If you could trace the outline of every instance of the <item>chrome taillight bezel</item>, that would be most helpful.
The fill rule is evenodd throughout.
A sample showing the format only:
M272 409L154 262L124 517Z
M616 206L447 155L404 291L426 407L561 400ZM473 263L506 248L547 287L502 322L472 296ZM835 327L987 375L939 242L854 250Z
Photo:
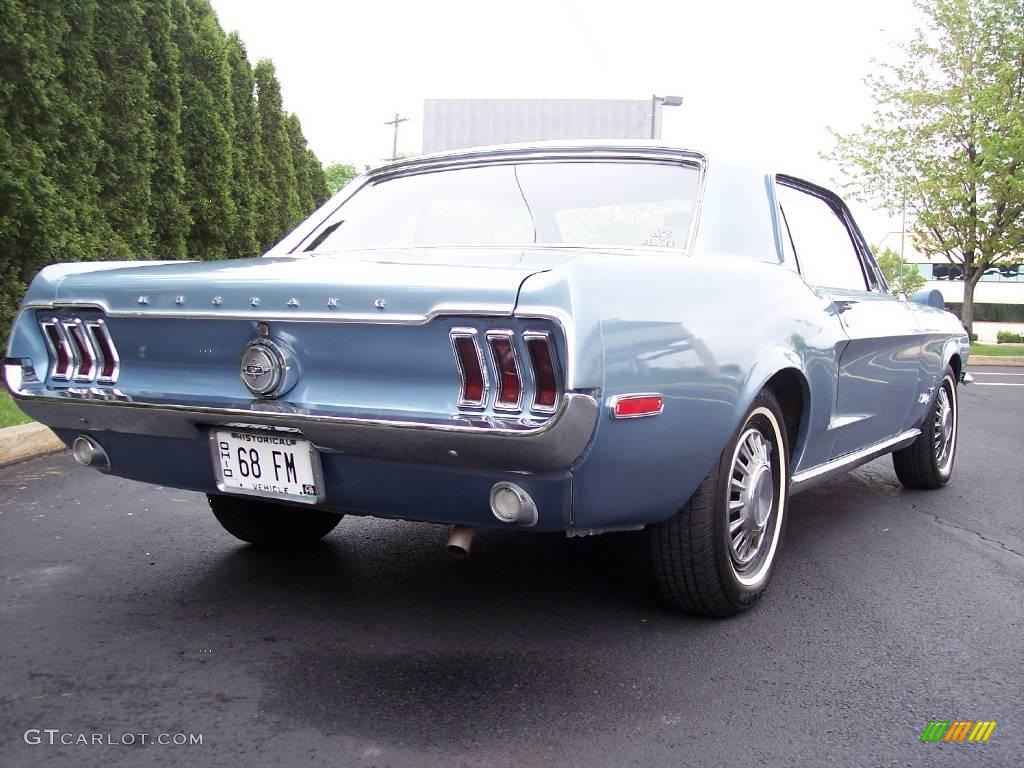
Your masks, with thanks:
M488 371L478 339L478 333L475 328L461 327L452 329L449 334L450 341L460 377L460 385L457 403L460 408L481 409L486 407L490 387ZM479 400L468 399L466 395L467 387L467 376L457 342L467 340L471 343L475 354L476 362L481 378L481 394Z
M515 334L512 330L500 329L486 331L485 336L496 376L494 407L495 411L510 412L520 412L522 408L525 386L516 343ZM518 384L518 392L515 402L503 402L501 398L504 387L502 365L495 342L506 342L509 346L514 374Z
M558 367L558 360L555 347L551 333L547 331L528 330L523 332L523 338L533 380L533 401L530 408L531 412L546 414L555 413L564 394ZM545 344L550 362L554 384L554 402L551 406L539 404L537 400L540 390L538 378L537 364L533 357L531 350L531 342L541 342Z
M111 385L116 383L120 372L120 359L115 345L104 320L100 318L83 319L77 316L50 316L38 322L48 354L48 379L53 382L93 383Z

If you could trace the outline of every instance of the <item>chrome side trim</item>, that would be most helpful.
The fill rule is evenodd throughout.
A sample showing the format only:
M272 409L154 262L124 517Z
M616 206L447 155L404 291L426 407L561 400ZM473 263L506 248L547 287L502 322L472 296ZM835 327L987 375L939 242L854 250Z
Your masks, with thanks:
M320 450L365 457L463 467L483 467L505 471L543 472L567 469L582 455L594 432L599 409L596 398L586 393L568 393L556 413L544 422L498 421L480 418L471 425L458 421L459 416L427 422L345 416L310 411L282 403L252 402L243 407L219 407L112 399L100 391L74 389L45 394L24 387L12 393L22 409L35 419L55 429L125 433L160 438L196 439L205 437L210 426L243 424L251 428L276 428L297 429Z
M888 453L905 447L914 441L922 432L915 428L854 452L846 454L830 461L797 473L792 476L790 484L791 494L824 482Z

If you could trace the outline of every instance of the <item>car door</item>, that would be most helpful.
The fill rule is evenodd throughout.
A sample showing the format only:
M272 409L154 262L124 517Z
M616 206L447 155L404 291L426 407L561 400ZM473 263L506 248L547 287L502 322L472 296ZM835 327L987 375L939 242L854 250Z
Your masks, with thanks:
M842 200L826 190L790 177L778 177L776 186L782 212L801 273L811 287L826 296L848 339L838 352L837 382L834 406L829 426L833 458L882 441L905 430L919 390L919 366L922 335L912 309L889 293L866 244Z

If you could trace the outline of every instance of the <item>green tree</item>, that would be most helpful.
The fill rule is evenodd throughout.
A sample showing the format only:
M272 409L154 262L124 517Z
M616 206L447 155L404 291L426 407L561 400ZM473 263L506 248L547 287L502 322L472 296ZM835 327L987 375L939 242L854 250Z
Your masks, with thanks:
M236 32L232 32L227 39L227 61L231 74L231 90L235 129L232 138L232 196L237 212L234 229L228 249L229 257L251 257L259 254L258 221L262 213L264 197L259 180L262 147L259 115L254 97L255 79L242 41Z
M359 174L353 164L333 163L326 166L324 170L326 181L330 194L334 194L344 187L346 184Z
M99 204L114 235L113 247L118 258L130 258L152 255L153 239L151 185L154 148L154 108L150 96L150 77L154 69L144 27L142 5L136 0L98 3L93 51L102 77L101 102L101 126L103 146L96 166L96 173L100 184Z
M915 265L906 263L896 251L888 247L881 250L876 246L872 248L878 265L886 279L893 294L905 293L911 295L925 286L926 280Z
M154 67L150 79L150 98L152 102L156 151L153 160L151 183L152 189L150 215L154 232L154 253L161 258L183 259L187 257L187 237L192 223L185 195L185 167L181 144L181 116L182 106L180 76L180 52L174 41L174 20L185 18L184 0L150 0L146 6L144 21Z
M27 283L36 269L54 258L56 253L51 234L57 223L57 188L48 172L48 158L59 139L59 124L53 103L53 85L61 77L62 65L59 48L66 26L53 7L35 8L14 0L0 0L0 124L0 282L0 329L6 333Z
M260 59L254 70L260 120L263 153L261 165L261 185L269 192L259 231L259 239L263 249L269 248L300 220L302 214L291 145L282 104L281 91L272 62L268 59Z
M924 254L944 256L964 269L963 325L972 331L974 288L987 268L1014 260L1024 249L1024 4L1019 0L915 0L924 22L912 39L900 46L904 59L896 64L883 64L867 81L877 107L872 120L851 134L834 133L835 143L830 155L849 179L845 186L863 201L878 203L894 214L904 203L912 216L915 247Z
M226 258L236 213L231 193L232 175L232 133L234 129L231 96L231 81L225 49L225 37L207 0L188 0L185 17L176 23L176 41L181 53L182 132L181 137L186 174L185 188L192 224L188 237L188 255L193 258Z

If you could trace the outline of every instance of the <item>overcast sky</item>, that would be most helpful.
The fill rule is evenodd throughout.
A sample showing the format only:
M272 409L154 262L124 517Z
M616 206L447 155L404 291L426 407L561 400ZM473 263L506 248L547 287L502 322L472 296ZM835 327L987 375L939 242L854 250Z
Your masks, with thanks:
M804 0L691 2L687 0L398 0L330 2L326 0L212 0L223 27L240 31L251 58L272 57L282 84L285 108L298 114L311 147L324 162L377 163L391 153L391 129L382 123L396 112L411 119L400 127L399 152L419 152L422 136L422 107L424 98L649 98L652 93L684 96L684 106L664 109L663 139L699 149L710 141L741 145L748 154L770 156L781 170L829 184L837 172L817 156L830 145L826 126L848 130L867 119L872 108L862 78L871 70L870 58L894 56L892 41L909 37L918 18L910 0ZM888 231L899 229L900 222L853 205L868 240L878 242Z

